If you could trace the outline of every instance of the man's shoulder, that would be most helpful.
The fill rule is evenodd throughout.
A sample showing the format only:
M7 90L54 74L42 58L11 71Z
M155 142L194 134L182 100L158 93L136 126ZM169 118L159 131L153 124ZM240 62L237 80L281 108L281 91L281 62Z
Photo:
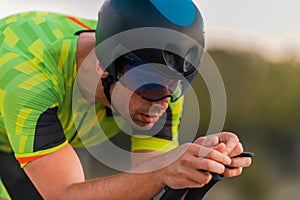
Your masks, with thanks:
M78 18L72 17L68 15L56 13L46 12L25 12L9 16L0 20L0 28L1 32L0 37L5 38L4 41L14 41L17 43L23 42L26 47L30 43L36 42L36 46L40 40L45 44L50 44L53 42L62 38L74 35L78 31L88 28L93 29L96 25L96 21L92 20ZM12 46L12 44L9 45Z
M60 23L61 19L63 24L67 21L71 22L69 23L74 23L82 21L82 23L86 23L85 26L92 25L96 25L97 21L90 19L85 19L81 17L76 17L66 14L52 12L36 11L31 11L27 12L22 12L7 16L4 18L0 19L0 27L6 25L17 24L22 23L25 21L32 21L38 25L44 22L54 20L58 23Z
M2 30L3 28L3 27L19 25L22 25L27 22L27 23L32 21L33 22L37 25L41 24L41 23L46 21L52 18L56 18L61 16L61 14L52 13L46 12L35 12L31 11L33 12L24 12L18 13L11 15L7 16L4 18L0 20L0 26ZM20 27L18 28L27 28L24 26Z

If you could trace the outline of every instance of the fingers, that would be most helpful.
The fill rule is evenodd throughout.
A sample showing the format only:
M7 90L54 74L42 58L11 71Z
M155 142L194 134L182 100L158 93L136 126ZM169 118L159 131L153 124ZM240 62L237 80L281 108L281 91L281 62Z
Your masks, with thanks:
M218 152L225 154L223 153L227 153L226 150L226 145L223 143L221 143L217 145L213 148L217 151L220 151Z
M224 132L216 134L215 134L204 136L206 137L199 137L194 143L207 147L214 147L217 149L222 152L227 152L227 154L231 157L232 157L244 151L243 150L241 143L240 145L239 139L235 134L228 132ZM223 143L225 146L225 151L221 148L220 147L216 148L219 145Z
M216 146L219 142L219 139L218 134L214 134L212 135L208 135L204 137L200 137L194 141L194 143L208 147Z
M251 165L252 161L252 159L248 157L238 157L236 158L232 158L232 160L231 164L227 166L227 168L232 169L242 167L249 167Z
M197 157L202 158L206 158L216 162L218 162L224 165L229 165L231 162L231 160L229 156L226 155L228 154L221 153L221 152L214 149L215 148L210 148L206 147L193 143L189 146L188 150L191 154ZM220 148L224 148L221 144L220 147Z
M237 158L232 158L232 163L225 169L224 174L225 176L230 177L239 176L242 172L243 168L248 167L251 165L252 159L248 157L235 157Z
M191 169L190 167L177 167L175 171L171 172L173 173L173 175L169 176L165 182L168 186L174 189L187 188L195 188L202 187L210 181L212 177L209 172L201 172L195 169Z
M224 175L227 177L231 177L238 176L242 173L243 168L241 167L237 168L230 169L226 168L223 174Z
M191 178L191 183L195 182L194 183L196 184L192 184L187 187L190 188L197 188L202 187L206 184L211 180L212 176L209 172L205 172L197 171L194 173L190 175L192 176L188 176Z
M166 171L164 181L167 185L175 189L184 188L188 187L191 188L197 188L202 187L210 181L212 177L210 173L222 174L228 177L238 176L242 173L243 167L248 167L251 163L251 158L245 157L233 157L239 154L243 151L242 145L238 141L234 147L229 147L232 149L229 157L227 154L227 146L228 142L232 136L229 136L229 138L222 138L223 142L219 143L212 148L206 147L196 143L193 143L182 145L183 150L182 154L178 160L166 168L165 167ZM217 139L213 136L209 142L212 145ZM204 145L205 140L202 138L196 141ZM233 139L234 143L228 143L233 144L239 140ZM225 167L230 165L230 168Z
M172 170L168 170L169 177L166 182L169 186L175 189L178 188L182 188L186 187L195 188L202 187L209 182L212 178L210 172L218 173L219 174L223 174L225 170L224 164L231 164L231 159L227 155L223 154L216 150L192 143L188 147L186 152L174 163L167 168ZM203 157L201 156L202 152L207 152ZM169 181L172 179L174 181Z
M189 155L182 157L180 161L182 166L189 167L196 170L200 170L203 172L207 172L207 171L221 174L223 173L225 169L224 165L220 163L210 159L201 157L197 157L193 155L187 156Z
M252 159L248 157L236 157L238 158L233 158L231 163L230 166L233 167L249 167L251 165Z
M213 149L222 154L226 154L231 158L231 162L229 165L224 164L225 160L221 160L223 159L217 155L214 151L208 151L207 149L200 151L200 156L211 159L227 166L223 174L226 176L230 177L237 176L241 174L244 167L249 167L251 164L251 158L244 158L246 157L240 158L242 157L234 158L234 157L240 154L244 151L243 149L243 145L239 142L239 138L234 134L229 132L221 132L223 133L206 136L209 138L202 138L196 141L198 143L204 145L204 144L210 146L210 145L214 146ZM218 137L218 139L215 138Z
M239 139L238 138L235 134L227 132L222 132L219 136L219 142L221 142L225 144L226 146L226 151L229 156L233 150L239 143Z
M200 160L205 158L198 158L199 150L201 146L197 144L188 144L183 146L186 150L182 156L178 160L167 167L162 169L165 173L162 173L164 177L163 179L166 185L170 187L175 189L184 188L195 188L202 187L210 181L211 175L207 172L199 171L199 169L202 169L205 162ZM215 166L212 164L208 165L205 169L219 168ZM217 163L217 165L221 165L222 164ZM225 168L221 170L224 172Z
M252 159L248 157L235 157L237 158L232 158L232 161L228 168L227 166L224 172L224 175L228 177L231 177L240 175L242 173L242 169L245 167L249 167L251 165L252 161Z
M202 187L210 181L212 177L210 173L206 172L204 172L197 170L186 170L186 173L183 175L187 178L186 179L182 179L184 180L179 183L181 184L188 188L197 188Z
M240 154L244 151L243 148L242 144L239 142L237 144L232 150L229 154L229 157L232 157L236 156Z
M202 187L210 181L212 177L210 173L208 172L212 172L220 174L224 173L225 169L224 165L217 162L213 160L207 159L209 158L198 157L192 154L187 154L183 156L182 156L179 161L181 167L176 169L176 175L177 177L181 177L180 182L179 180L176 186L176 187L180 188L182 187L197 188Z

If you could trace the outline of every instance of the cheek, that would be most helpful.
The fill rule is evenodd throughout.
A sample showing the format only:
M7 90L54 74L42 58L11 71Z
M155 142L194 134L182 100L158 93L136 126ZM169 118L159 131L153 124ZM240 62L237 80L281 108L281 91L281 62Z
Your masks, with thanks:
M114 86L114 87L112 95L113 104L114 106L118 111L121 115L126 116L131 115L131 118L137 111L145 103L141 102L142 98L125 87L122 84L118 83Z
M117 83L116 83L113 88L111 97L112 99L112 105L113 103L115 110L116 108L118 112L123 115L124 114L128 113L130 101L130 92L127 91L121 84Z
M148 111L150 106L151 106L151 103L146 100L145 100L140 96L122 85L123 84L117 83L114 86L112 94L112 99L114 106L118 111L119 113L125 117L127 117L130 115L131 118L134 118L136 114L142 112L144 113Z
M143 99L139 96L136 94L134 92L130 98L129 103L129 110L130 114L133 114L139 110L143 109L142 108L145 104L146 103L142 102Z

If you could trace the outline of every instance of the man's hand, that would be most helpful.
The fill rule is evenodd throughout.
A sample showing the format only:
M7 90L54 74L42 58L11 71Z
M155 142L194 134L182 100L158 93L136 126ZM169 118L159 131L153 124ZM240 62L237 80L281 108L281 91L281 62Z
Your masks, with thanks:
M185 188L193 188L202 187L209 182L211 178L211 174L208 172L212 172L222 174L226 171L224 165L228 165L232 162L230 158L225 154L215 149L206 147L199 143L193 143L191 144L186 144L182 145L178 148L168 153L163 156L167 159L171 157L173 153L184 151L180 158L168 166L163 169L162 177L165 184L174 189Z
M232 133L225 132L220 134L209 135L204 137L200 137L193 143L184 144L173 150L167 153L153 157L140 164L134 171L137 172L140 170L140 172L151 171L159 169L159 171L162 183L174 189L187 188L197 188L202 187L210 181L212 177L209 172L220 174L230 177L241 175L243 167L248 167L251 163L251 158L234 158L238 155L243 152L243 147L236 135ZM226 167L230 165L230 169Z
M235 134L228 132L222 132L222 133L210 135L208 136L198 138L195 142L196 143L204 145L227 155L231 158L231 163L227 165L231 167L232 168L225 168L225 170L222 174L228 177L238 176L242 173L242 169L251 165L251 158L247 157L239 157L233 158L236 156L242 153L243 151L243 147L239 140L239 139Z

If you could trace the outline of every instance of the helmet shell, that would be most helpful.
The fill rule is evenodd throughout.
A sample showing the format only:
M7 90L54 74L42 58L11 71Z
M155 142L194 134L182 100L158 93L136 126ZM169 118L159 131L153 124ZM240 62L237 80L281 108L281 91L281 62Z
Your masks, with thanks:
M100 44L107 39L121 33L129 30L150 27L154 27L173 30L185 35L191 38L200 45L203 50L205 41L204 38L204 27L203 18L199 10L191 0L125 0L106 0L98 13L98 23L96 31L96 45ZM134 50L133 53L139 57L151 63L167 64L164 55L164 49L146 49L141 47L141 49ZM123 66L112 64L104 68L117 80L117 68ZM175 50L182 48L180 41L169 44L165 44L166 50L168 46ZM100 64L104 56L113 54L113 52L107 52L103 55L96 51L96 54L100 62ZM154 37L159 37L159 32L158 34ZM113 47L109 49L115 49Z

